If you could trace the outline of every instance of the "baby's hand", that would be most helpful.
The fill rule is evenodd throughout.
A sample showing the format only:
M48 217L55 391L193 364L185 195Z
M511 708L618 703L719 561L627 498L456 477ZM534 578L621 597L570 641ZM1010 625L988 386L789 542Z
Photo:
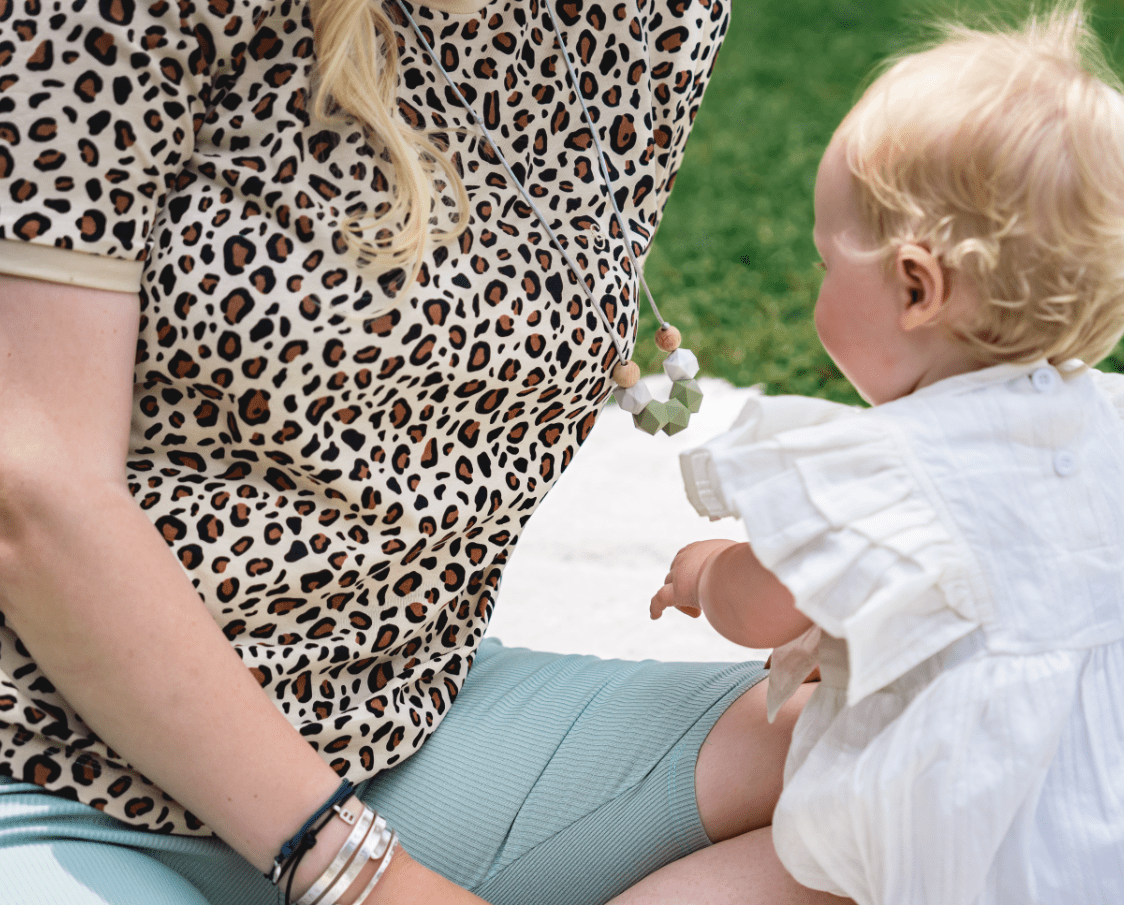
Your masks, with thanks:
M658 619L666 608L672 606L695 619L703 613L699 604L698 589L699 579L704 565L710 557L737 543L731 540L719 539L696 542L688 545L679 551L673 561L663 586L651 600L650 609L651 619Z

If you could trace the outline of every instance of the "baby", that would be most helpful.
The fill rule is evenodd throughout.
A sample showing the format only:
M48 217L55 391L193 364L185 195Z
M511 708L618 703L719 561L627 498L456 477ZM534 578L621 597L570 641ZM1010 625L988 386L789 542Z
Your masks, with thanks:
M773 824L776 853L800 883L869 905L1122 903L1124 895L1124 377L1091 370L1124 334L1124 98L1074 2L1005 34L949 28L940 44L894 61L840 124L820 164L816 185L814 239L825 269L814 321L825 348L872 409L788 396L753 400L728 433L682 457L688 493L700 514L741 517L750 542L706 541L681 549L650 608L655 619L669 606L706 617L721 634L748 647L775 647L769 682L770 716L817 667L823 676L796 726Z

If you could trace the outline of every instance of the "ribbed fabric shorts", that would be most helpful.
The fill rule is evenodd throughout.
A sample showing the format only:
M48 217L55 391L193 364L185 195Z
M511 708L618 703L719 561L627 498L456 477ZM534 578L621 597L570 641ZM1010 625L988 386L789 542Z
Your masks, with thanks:
M660 867L708 844L695 800L694 771L699 748L716 721L733 701L765 675L761 664L632 662L508 649L490 638L483 643L465 686L441 726L414 757L360 787L363 799L385 816L413 857L495 905L598 905ZM46 793L36 786L0 778L0 905L275 905L278 893L253 868L217 839L158 835L137 831L87 806Z

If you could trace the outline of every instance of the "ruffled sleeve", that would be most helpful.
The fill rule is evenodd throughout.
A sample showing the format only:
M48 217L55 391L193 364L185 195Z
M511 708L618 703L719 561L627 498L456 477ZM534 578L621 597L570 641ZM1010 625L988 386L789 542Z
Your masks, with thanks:
M699 514L714 519L738 515L722 487L740 483L741 477L736 451L752 445L775 434L792 429L812 426L859 413L860 409L810 397L790 396L773 397L757 396L750 399L740 412L729 431L713 439L702 447L682 453L680 459L686 491L689 499Z
M744 411L730 432L680 458L689 496L704 515L739 515L756 556L793 594L797 607L824 632L846 642L848 654L847 704L853 706L980 625L967 576L971 553L940 513L942 506L889 418L876 412L794 397L761 397ZM807 636L775 651L772 683L790 694L815 664ZM769 709L774 711L784 700L773 700Z

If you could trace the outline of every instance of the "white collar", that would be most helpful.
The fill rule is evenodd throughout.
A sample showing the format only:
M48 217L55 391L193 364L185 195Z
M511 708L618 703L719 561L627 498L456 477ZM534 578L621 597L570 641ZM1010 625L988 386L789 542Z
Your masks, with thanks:
M1040 368L1053 368L1046 359L1039 359L1031 362L1017 363L1003 363L949 377L917 390L901 400L924 396L954 394L970 392L995 383L1006 383L1027 376ZM1085 365L1075 359L1064 363L1058 370L1063 377Z

